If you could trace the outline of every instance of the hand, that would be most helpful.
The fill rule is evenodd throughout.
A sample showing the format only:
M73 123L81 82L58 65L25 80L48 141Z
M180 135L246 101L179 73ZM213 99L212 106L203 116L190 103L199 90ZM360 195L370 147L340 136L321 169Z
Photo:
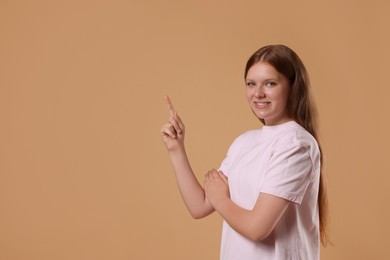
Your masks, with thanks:
M207 199L208 199L215 209L217 209L219 203L227 199L230 199L230 195L229 190L228 181L227 177L223 174L223 172L213 169L209 171L208 171L205 176L205 191Z
M169 97L165 96L164 98L168 106L168 111L169 109L170 116L166 124L164 124L160 131L161 134L164 142L169 152L170 151L175 150L180 148L184 148L185 127L182 121L173 107L172 103Z

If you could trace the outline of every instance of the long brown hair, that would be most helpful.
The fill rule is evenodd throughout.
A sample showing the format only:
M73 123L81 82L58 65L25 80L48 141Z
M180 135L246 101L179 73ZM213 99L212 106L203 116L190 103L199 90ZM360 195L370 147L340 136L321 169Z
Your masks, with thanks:
M295 52L289 48L283 45L268 45L255 52L249 59L246 65L245 72L245 79L250 68L255 64L259 62L264 62L273 66L277 71L285 76L289 80L291 88L290 97L287 105L288 107L289 116L308 131L316 140L319 146L321 167L320 172L320 179L318 200L320 227L320 234L321 242L325 247L329 241L328 230L329 215L327 189L326 177L323 170L323 155L319 139L317 119L317 110L310 91L310 81L304 64ZM264 119L259 120L265 125Z

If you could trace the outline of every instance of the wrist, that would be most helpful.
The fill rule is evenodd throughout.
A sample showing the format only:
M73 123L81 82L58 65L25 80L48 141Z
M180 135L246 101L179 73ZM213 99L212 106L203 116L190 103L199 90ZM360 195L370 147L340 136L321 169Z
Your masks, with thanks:
M215 203L215 206L214 206L217 212L218 211L222 216L222 214L224 211L229 205L231 201L229 197L227 197L222 199L221 199Z
M184 144L180 144L182 145L178 145L174 147L169 148L168 151L169 155L175 155L182 154L186 154L186 150Z

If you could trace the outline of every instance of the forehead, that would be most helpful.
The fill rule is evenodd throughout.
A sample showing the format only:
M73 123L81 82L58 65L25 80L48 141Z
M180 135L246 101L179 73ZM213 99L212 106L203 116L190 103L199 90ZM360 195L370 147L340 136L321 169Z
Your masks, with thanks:
M262 62L258 62L251 66L247 74L247 79L257 80L262 79L279 79L285 76L283 76L283 75L276 70L273 66L268 63Z

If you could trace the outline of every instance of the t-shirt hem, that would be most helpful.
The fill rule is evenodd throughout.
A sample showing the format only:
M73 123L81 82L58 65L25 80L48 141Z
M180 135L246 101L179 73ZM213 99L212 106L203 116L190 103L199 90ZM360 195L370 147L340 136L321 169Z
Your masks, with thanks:
M271 190L264 189L259 192L262 193L263 193L278 197L282 198L295 203L297 204L301 204L303 199L301 195L290 193L286 193L278 191L272 190Z

